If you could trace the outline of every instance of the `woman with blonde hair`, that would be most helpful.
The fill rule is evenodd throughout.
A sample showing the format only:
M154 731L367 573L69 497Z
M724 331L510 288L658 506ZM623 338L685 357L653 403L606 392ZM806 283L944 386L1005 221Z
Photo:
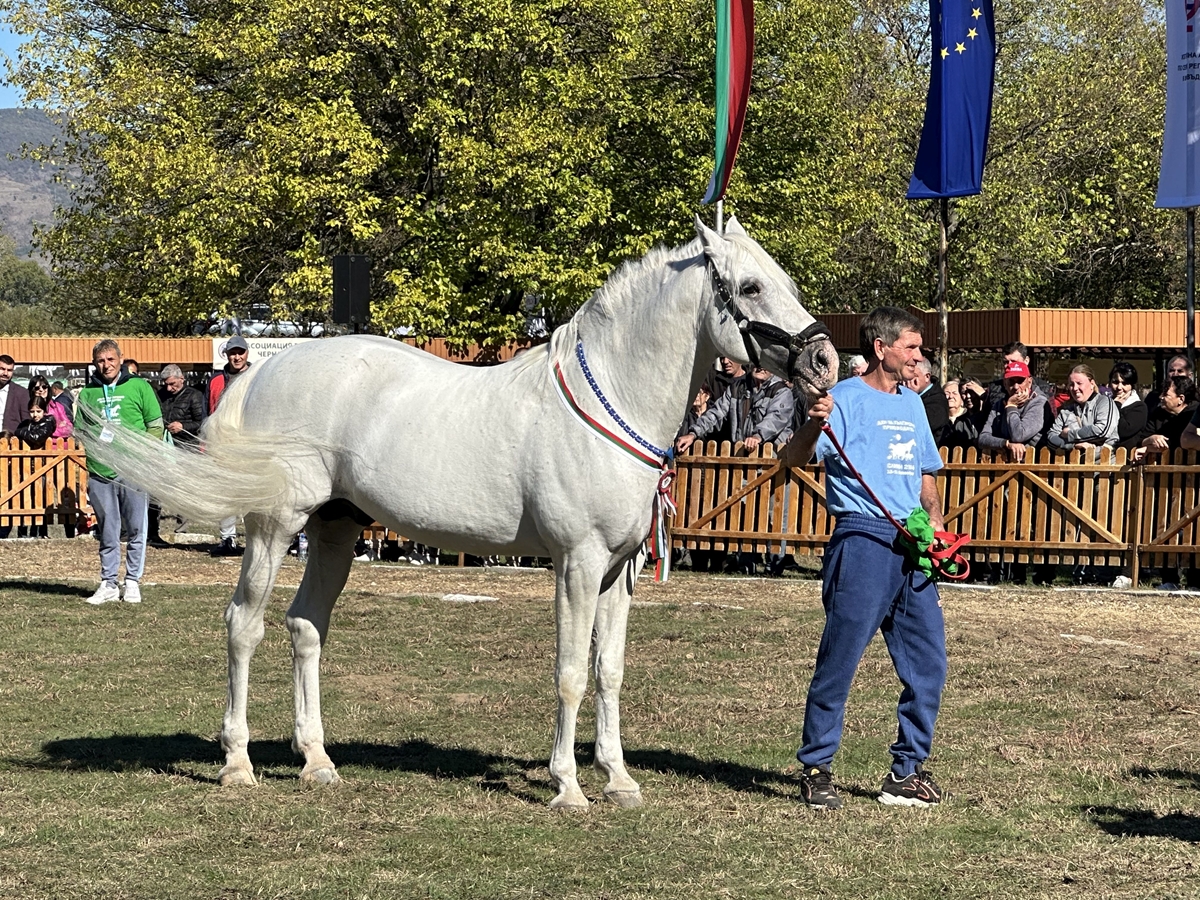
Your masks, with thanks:
M1059 410L1047 436L1048 444L1058 450L1069 451L1081 446L1099 447L1104 446L1115 446L1119 438L1119 409L1112 399L1099 391L1095 377L1089 366L1080 364L1072 369L1068 380L1067 391L1070 398Z

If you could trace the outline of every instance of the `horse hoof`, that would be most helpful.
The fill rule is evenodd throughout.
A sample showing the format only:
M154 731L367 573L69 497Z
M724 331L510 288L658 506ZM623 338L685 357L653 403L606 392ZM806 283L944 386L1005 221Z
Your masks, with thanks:
M252 786L256 785L256 780L251 770L243 767L231 768L227 766L220 772L218 777L219 783L222 787L237 786Z
M329 785L340 783L341 779L336 770L331 767L323 767L308 771L302 771L300 778L301 782L310 784Z
M567 812L587 812L589 805L586 798L580 792L577 796L566 794L560 794L553 799L549 805L551 809Z
M628 809L641 807L644 804L640 790L634 791L619 791L606 791L605 796L608 800L614 803L619 807Z

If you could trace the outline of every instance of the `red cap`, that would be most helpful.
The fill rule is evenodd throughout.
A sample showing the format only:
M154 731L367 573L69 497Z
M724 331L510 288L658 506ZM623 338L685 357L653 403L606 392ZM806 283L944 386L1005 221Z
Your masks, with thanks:
M1002 376L1004 379L1013 378L1028 378L1031 374L1027 364L1018 360L1011 360L1006 363Z

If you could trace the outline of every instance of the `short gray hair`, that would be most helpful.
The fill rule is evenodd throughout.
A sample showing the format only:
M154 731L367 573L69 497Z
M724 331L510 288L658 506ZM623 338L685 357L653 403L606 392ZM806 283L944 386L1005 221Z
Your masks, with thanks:
M184 378L183 373L180 367L175 364L168 364L162 368L160 375L160 379L164 381L169 378Z
M932 375L932 364L928 359L924 357L915 363L918 369L926 374Z
M112 339L102 339L94 345L92 353L93 361L101 353L108 350L115 351L119 357L124 358L117 342Z
M893 345L904 331L912 331L923 336L924 324L921 319L902 309L887 306L875 309L865 317L860 325L860 350L867 359L875 359L874 343L878 338L888 346Z

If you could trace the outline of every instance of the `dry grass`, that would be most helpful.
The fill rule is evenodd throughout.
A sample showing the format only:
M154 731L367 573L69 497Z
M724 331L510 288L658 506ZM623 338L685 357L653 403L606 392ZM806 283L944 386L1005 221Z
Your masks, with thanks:
M885 809L873 800L892 736L897 685L881 641L871 645L852 694L836 776L849 801L840 814L817 814L795 803L793 762L821 619L816 583L676 576L666 588L643 583L632 617L623 710L626 753L648 804L627 812L596 803L587 815L553 815L546 762L553 727L551 579L548 574L357 565L337 611L323 666L327 739L346 782L334 789L302 789L290 742L290 663L282 588L251 674L251 752L264 777L256 789L223 790L213 784L222 756L214 740L224 703L223 610L238 564L183 550L152 551L143 606L87 607L96 565L94 544L78 541L0 544L0 605L6 625L0 648L0 897L207 898L276 897L621 897L1186 897L1199 895L1200 787L1199 598L1051 592L945 592L952 668L931 767L955 797L940 810ZM459 604L439 600L446 593L490 594L497 603ZM585 767L584 790L597 798L604 779ZM294 586L301 570L291 563L281 583ZM590 709L585 705L579 738L590 736Z

